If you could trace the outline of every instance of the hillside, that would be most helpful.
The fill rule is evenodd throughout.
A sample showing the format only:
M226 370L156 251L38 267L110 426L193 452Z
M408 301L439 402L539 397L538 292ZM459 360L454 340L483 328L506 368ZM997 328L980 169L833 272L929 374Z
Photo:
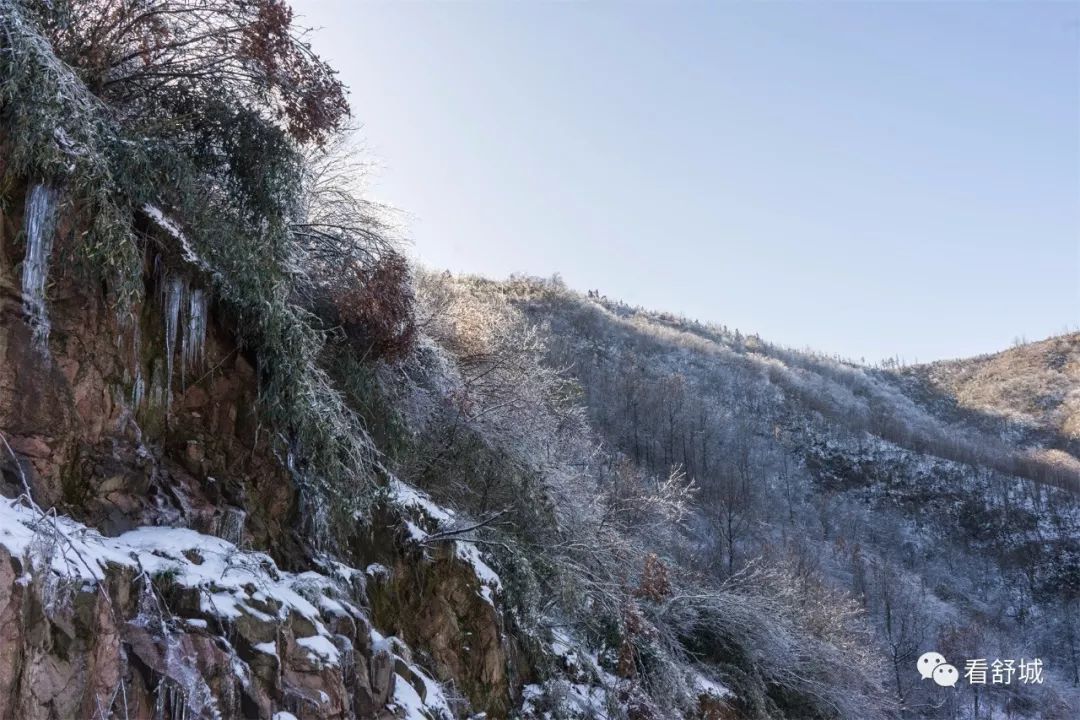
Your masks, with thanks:
M796 567L800 574L855 596L871 625L898 712L911 717L968 716L994 708L1041 717L1069 717L1075 703L1078 524L1073 466L1044 461L1049 434L1024 432L983 409L966 408L922 378L925 368L885 371L860 367L771 345L756 337L575 293L549 281L518 279L506 282L432 277L430 283L448 283L461 303L513 307L544 337L546 362L574 377L599 446L658 477L677 466L697 483L694 519L685 530L692 555L684 561L697 571L725 577L764 558ZM907 670L925 647L953 647L971 657L1039 654L1060 673L1055 691L1028 697L1029 688L993 688L979 696L968 690L943 699Z
M1077 390L1080 379L1080 332L1020 345L995 354L960 360L940 362L912 368L909 372L937 392L954 400L959 407L999 417L1009 422L1052 436L1062 449L1071 449L1073 456L1080 437L1080 395Z
M871 369L768 343L761 338L572 291L557 280L458 277L410 266L386 213L360 192L344 87L310 47L281 0L0 1L0 525L0 718L337 720L341 719L704 720L947 718L1072 718L1080 714L1080 526L1075 438L1076 338L1060 338L985 358L904 369ZM1043 681L943 687L920 678L917 659L938 651L962 669L966 658L1041 659Z

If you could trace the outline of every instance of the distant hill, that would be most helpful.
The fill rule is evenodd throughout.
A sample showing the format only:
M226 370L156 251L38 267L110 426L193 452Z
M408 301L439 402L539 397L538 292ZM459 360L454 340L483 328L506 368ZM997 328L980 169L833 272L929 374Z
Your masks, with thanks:
M997 416L1050 433L1055 433L1070 444L1080 441L1080 333L1072 333L1020 345L998 353L971 358L938 362L913 367L906 372L923 379L937 391L953 398L961 407Z

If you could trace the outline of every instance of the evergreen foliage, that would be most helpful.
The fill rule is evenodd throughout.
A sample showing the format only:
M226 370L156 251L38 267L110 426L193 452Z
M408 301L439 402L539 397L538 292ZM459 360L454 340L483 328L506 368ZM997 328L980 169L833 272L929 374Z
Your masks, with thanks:
M144 32L161 35L161 62L165 76L150 95L115 92L118 85L147 82L147 71L121 50L145 39L138 33L106 41L109 25L85 3L0 0L0 130L6 146L5 188L24 178L45 180L62 188L75 227L88 229L73 241L76 250L120 307L140 299L144 254L154 250L179 271L203 276L235 327L239 341L258 358L262 409L286 451L294 454L297 480L317 505L330 504L339 518L348 522L376 496L377 452L359 416L349 406L321 362L328 339L326 326L297 300L296 288L302 281L303 240L296 228L306 225L305 156L304 145L325 141L337 128L345 112L339 91L323 95L297 79L294 85L267 78L277 60L295 64L297 57L307 58L311 66L290 68L315 85L332 84L332 74L291 34L286 17L277 18L272 29L260 25L279 3L177 3L169 7L178 22L215 29L235 20L252 43L260 33L273 39L273 48L240 50L231 70L206 58L190 60L191 49L169 48L181 35L155 26L154 9L166 15L164 4L137 4ZM147 234L147 208L160 208L180 232ZM342 254L373 238L349 234L346 227L338 237ZM107 62L95 55L108 49L127 59ZM117 13L133 4L105 3ZM226 37L213 53L232 47ZM394 257L382 239L383 257ZM316 108L320 96L328 105Z

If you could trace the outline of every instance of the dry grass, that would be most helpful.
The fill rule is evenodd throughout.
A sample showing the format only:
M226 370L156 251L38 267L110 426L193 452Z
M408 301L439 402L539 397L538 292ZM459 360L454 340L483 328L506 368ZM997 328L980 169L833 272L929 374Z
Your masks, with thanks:
M936 390L954 397L961 407L1003 417L1058 434L1069 440L1080 440L1080 333L1072 333L1018 346L1002 352L968 359L938 362L924 366L925 375Z

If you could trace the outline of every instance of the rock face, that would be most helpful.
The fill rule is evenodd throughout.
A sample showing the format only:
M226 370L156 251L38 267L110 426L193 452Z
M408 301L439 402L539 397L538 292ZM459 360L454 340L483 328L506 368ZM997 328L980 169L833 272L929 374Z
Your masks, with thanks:
M317 554L294 529L301 526L296 490L275 451L276 440L258 418L255 361L238 348L225 324L201 300L192 280L164 272L148 252L145 269L146 300L124 311L109 306L99 286L88 286L69 261L71 228L60 218L45 297L51 328L46 347L36 343L21 300L22 219L19 208L0 214L0 434L0 574L0 718L270 718L283 711L301 718L447 717L473 707L503 718L509 711L516 660L495 605L494 586L457 542L428 551L400 527L407 508L386 508L385 524L369 523L344 559L355 568L378 564L370 576ZM439 682L451 682L463 697L450 707ZM372 620L397 636L387 637L372 628Z
M147 267L148 300L122 313L106 305L97 286L86 287L69 264L54 263L47 302L52 328L47 354L32 343L32 332L24 317L17 266L22 251L12 240L20 221L6 216L0 236L0 425L21 462L37 501L45 507L55 506L109 534L143 525L180 523L211 534L227 520L228 507L249 507L245 532L253 543L270 549L282 562L296 554L288 529L296 503L287 475L272 453L269 433L261 429L255 411L257 389L252 364L215 324L209 327L205 355L197 366L183 368L177 343L182 327L170 342L166 337L166 319L154 292L161 279ZM173 366L173 379L165 377L169 365ZM54 255L65 252L62 242Z
M388 565L376 565L368 578L368 599L372 618L381 627L393 633L412 646L424 649L430 669L440 678L453 681L456 688L469 698L474 709L487 712L489 717L506 717L512 710L511 697L520 679L510 675L526 666L511 636L504 631L503 620L495 605L501 586L497 578L476 554L472 547L464 543L439 543L433 548L405 541L405 551L380 558ZM422 541L427 532L414 525L409 540ZM420 514L417 521L435 528L438 519ZM393 543L381 543L383 547L402 547L400 540Z
M239 549L225 541L184 529L144 528L109 539L67 519L41 524L43 514L20 505L4 503L0 516L4 529L0 551L0 633L4 647L0 670L0 711L3 717L38 718L71 717L268 717L283 708L299 717L326 718L393 716L386 706L393 700L397 675L384 671L398 659L349 598L362 591L363 579L336 567L333 575L281 572L268 556Z

